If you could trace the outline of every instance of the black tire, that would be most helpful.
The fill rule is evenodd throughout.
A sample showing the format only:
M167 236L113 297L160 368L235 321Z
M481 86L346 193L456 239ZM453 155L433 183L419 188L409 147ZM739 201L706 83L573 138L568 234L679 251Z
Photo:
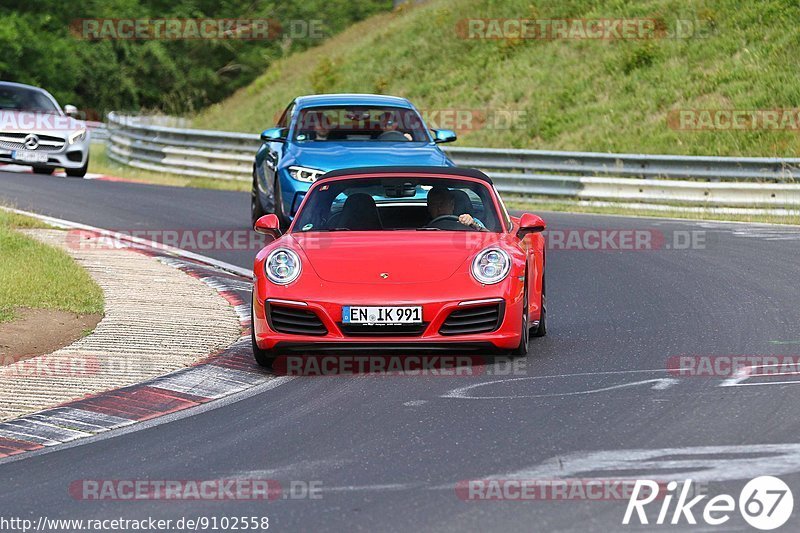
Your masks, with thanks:
M82 167L75 169L69 169L65 168L65 172L68 177L76 177L83 178L86 174L88 170L89 161L89 157L87 154L87 158L85 163Z
M54 168L44 167L39 167L33 166L35 167L32 167L34 173L38 174L47 175L52 175L55 169Z
M512 356L526 356L529 350L530 330L528 307L527 275L524 282L525 284L525 291L523 301L521 336L520 344L511 353Z
M255 226L256 221L261 217L270 213L269 210L265 210L261 201L260 192L258 186L258 179L254 167L253 176L253 183L251 193L251 226ZM284 215L281 197L279 178L276 175L273 191L274 196L273 200L274 206L273 211L280 221L282 231L288 228L290 222Z
M547 331L546 322L546 286L545 282L546 278L543 273L542 284L541 305L541 309L539 325L531 333L531 337L542 337L546 336Z
M282 197L280 186L280 179L276 174L274 186L275 202L275 213L278 218L280 222L281 231L285 231L289 227L290 223L289 219L285 216L283 208Z
M271 368L278 354L271 350L266 350L259 348L256 342L254 323L253 307L251 302L251 339L253 355L255 360L260 367Z
M251 227L255 226L256 221L267 213L263 209L260 199L260 196L257 183L257 178L255 168L253 174L253 181L251 195Z

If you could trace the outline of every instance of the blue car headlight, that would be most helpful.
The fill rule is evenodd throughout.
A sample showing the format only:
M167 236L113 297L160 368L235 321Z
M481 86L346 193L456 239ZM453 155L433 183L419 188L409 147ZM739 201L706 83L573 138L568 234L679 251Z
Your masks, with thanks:
M313 182L317 180L317 178L326 172L316 169L300 166L290 166L288 169L289 175L294 179L303 182Z

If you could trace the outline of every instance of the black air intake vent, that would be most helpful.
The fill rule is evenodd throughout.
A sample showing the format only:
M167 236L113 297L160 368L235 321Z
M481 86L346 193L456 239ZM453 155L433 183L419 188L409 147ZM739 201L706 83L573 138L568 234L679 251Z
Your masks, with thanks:
M463 309L457 309L450 314L441 327L439 331L440 335L463 335L490 332L496 330L499 326L502 315L500 303Z
M270 304L269 308L270 326L274 331L281 333L303 335L313 335L322 336L328 333L327 329L314 311L291 307L277 306Z

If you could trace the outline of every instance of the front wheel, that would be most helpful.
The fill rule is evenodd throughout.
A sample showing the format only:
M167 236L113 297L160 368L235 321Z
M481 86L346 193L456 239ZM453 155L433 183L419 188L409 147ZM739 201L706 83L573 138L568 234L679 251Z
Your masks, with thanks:
M541 306L539 325L532 332L532 337L543 337L547 334L546 319L546 303L545 276L543 275L542 283Z
M251 226L255 226L256 221L266 214L263 209L260 199L260 196L257 183L257 177L254 169L253 176L253 182L251 194Z
M85 164L81 168L73 169L65 168L65 172L68 177L78 177L83 178L86 174L88 170L89 160L88 154Z
M274 361L277 355L273 350L266 350L262 349L257 345L255 333L255 328L253 308L251 303L251 339L253 355L255 360L260 367L271 368Z
M519 345L510 353L514 356L525 356L528 354L529 346L530 331L528 307L528 302L527 279L525 281L525 290L523 302L521 336Z
M281 231L285 231L289 227L290 221L285 214L283 207L283 200L280 183L280 177L276 174L274 187L275 201L275 209L274 211L280 222Z

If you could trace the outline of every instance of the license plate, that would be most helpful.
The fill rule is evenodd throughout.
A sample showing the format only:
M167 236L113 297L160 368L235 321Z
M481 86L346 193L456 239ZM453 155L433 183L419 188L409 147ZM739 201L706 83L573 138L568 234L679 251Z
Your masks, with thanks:
M375 307L357 306L344 306L342 313L342 322L346 324L378 324L385 325L408 324L422 324L422 307L418 306L406 306L402 307L386 306Z
M31 151L21 150L17 150L11 152L12 159L19 161L33 163L46 163L48 159L48 155L46 153Z

